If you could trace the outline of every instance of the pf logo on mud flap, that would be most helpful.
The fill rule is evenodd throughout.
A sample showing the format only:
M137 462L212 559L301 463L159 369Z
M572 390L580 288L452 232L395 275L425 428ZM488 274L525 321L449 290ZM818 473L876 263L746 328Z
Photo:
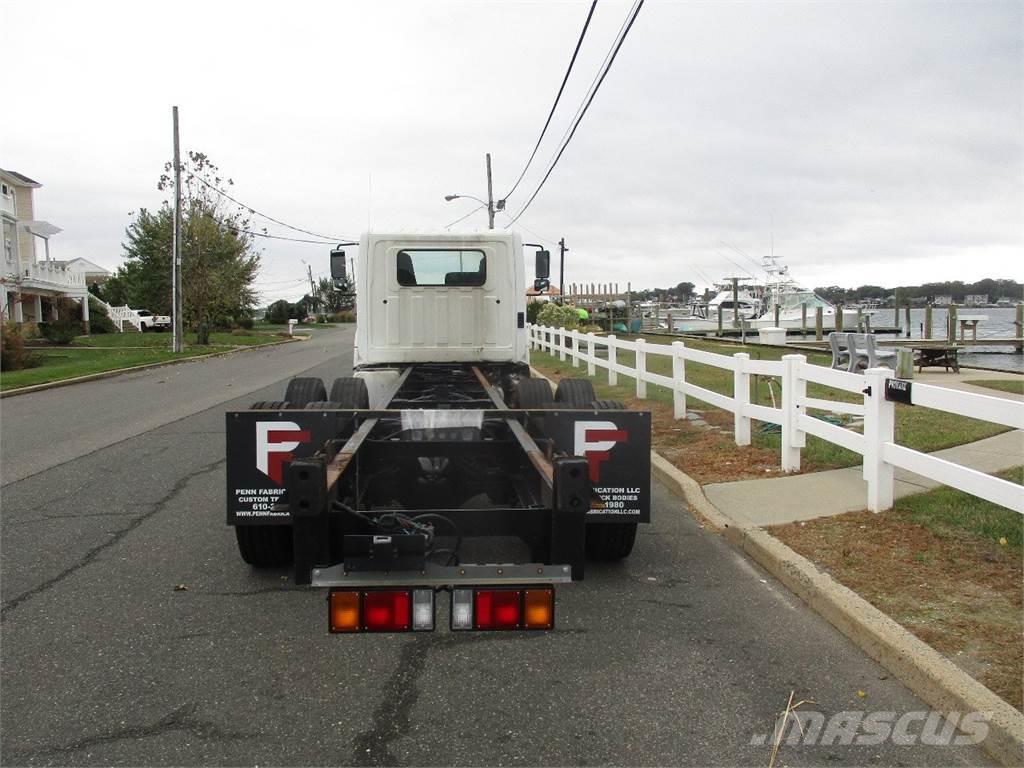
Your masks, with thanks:
M300 445L311 441L310 431L301 429L295 422L281 421L267 421L265 422L256 422L256 464L258 469L269 477L279 486L283 485L283 477L284 465L293 459L292 451Z
M611 449L618 443L628 443L628 434L626 430L619 429L616 424L610 421L576 421L574 427L574 454L587 458L589 479L594 483L600 482L601 464L609 459Z

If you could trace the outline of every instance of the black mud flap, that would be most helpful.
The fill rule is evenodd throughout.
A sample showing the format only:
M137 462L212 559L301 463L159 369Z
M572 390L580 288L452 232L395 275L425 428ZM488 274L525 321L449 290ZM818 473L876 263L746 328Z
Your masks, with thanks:
M285 504L274 510L284 491L288 466L294 459L310 457L333 438L338 437L352 417L352 411L284 411L232 411L226 414L226 436L227 524L232 525L289 524L291 516Z
M587 523L650 522L650 484L651 417L649 412L624 410L608 411L553 410L545 415L545 433L554 440L556 450L587 459L589 479L601 506L593 505L587 515Z

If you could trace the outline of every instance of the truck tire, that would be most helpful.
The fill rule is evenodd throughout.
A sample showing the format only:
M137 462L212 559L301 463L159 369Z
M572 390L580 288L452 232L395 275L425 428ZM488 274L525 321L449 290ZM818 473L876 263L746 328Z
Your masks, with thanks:
M339 377L334 380L330 392L330 400L340 404L336 407L347 409L370 409L367 385L363 379L352 377Z
M555 394L554 402L572 406L576 408L589 408L591 403L595 401L595 394L592 382L588 379L567 378L560 380Z
M521 409L547 409L554 403L550 385L547 380L536 378L525 378L520 380L515 391L516 406Z
M627 410L625 405L621 401L607 400L594 400L589 407L594 410Z
M256 401L251 407L252 410L281 410L290 408L291 404L287 401Z
M239 553L244 561L255 568L272 568L288 566L292 563L293 557L292 529L290 525L235 525L235 532Z
M586 525L586 539L585 546L587 559L597 561L614 561L626 558L632 552L638 527L638 523L594 523ZM595 410L625 410L624 403L612 400L594 400L589 406Z
M297 377L290 380L284 398L295 408L303 409L310 402L328 400L326 389L322 380L314 377Z
M305 410L335 410L344 408L344 406L338 402L326 400L327 401L317 401L308 403L305 407Z
M586 539L585 546L587 559L601 561L612 561L624 559L631 553L634 545L638 523L593 523L586 526Z

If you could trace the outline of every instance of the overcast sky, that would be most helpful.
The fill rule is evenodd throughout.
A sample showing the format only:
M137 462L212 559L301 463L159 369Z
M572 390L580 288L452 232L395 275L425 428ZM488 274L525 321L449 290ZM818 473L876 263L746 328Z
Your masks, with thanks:
M1021 3L687 3L647 1L573 142L518 227L526 240L567 241L567 281L632 283L634 288L696 283L759 270L726 242L757 260L772 247L804 285L914 284L931 280L1024 277L1024 22ZM156 182L171 151L171 104L180 106L183 148L203 150L236 182L231 194L255 208L301 227L334 236L357 236L368 228L437 230L475 207L471 200L444 202L446 193L486 197L484 153L493 153L496 198L508 192L529 155L567 66L590 2L177 2L170 4L0 0L5 66L15 74L0 123L0 165L37 179L37 216L64 228L52 241L53 258L84 257L113 270L121 260L121 242L132 211L161 204ZM514 216L532 193L629 10L630 4L600 0L573 74L537 160L507 206ZM265 299L301 296L305 263L326 274L328 247L267 240L260 279ZM482 210L458 227L486 228ZM268 223L273 233L302 236Z

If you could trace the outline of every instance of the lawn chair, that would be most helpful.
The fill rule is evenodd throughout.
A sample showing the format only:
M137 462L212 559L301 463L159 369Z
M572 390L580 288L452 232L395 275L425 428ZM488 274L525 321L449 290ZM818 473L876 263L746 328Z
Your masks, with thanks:
M889 350L879 350L876 345L876 334L860 334L852 333L848 335L848 347L850 356L849 371L856 372L862 369L873 368L881 366L894 368L895 364L896 352Z
M831 368L846 370L849 368L849 364L850 356L848 347L844 347L847 343L847 334L843 334L831 332L828 336L830 346L832 354L832 361Z

